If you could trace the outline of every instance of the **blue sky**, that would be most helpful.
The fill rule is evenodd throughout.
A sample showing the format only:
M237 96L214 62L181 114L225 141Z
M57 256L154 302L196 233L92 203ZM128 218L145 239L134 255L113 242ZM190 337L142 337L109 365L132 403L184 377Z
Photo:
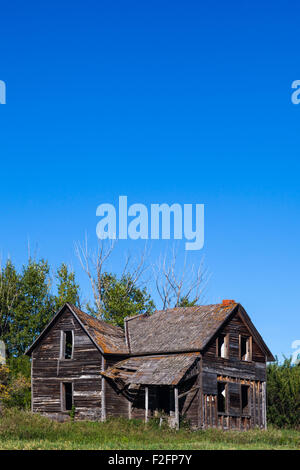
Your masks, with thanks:
M196 262L205 254L206 264L212 274L207 294L209 304L230 297L242 303L274 353L290 355L292 340L300 339L299 300L299 234L300 107L291 103L291 83L300 78L299 61L299 3L295 1L217 1L213 3L192 1L98 1L53 1L47 3L14 1L1 6L0 52L0 78L7 84L7 105L0 105L0 142L1 170L0 203L1 219L0 248L4 259L8 253L19 266L27 259L27 238L33 246L38 245L38 253L55 266L64 261L74 266L86 297L90 294L87 282L74 255L74 241L82 239L87 230L91 246L96 243L96 207L103 202L116 203L119 195L127 195L129 203L205 203L205 244L203 250L191 254L190 262ZM120 242L119 251L140 249L139 242ZM165 244L156 240L152 245L153 260ZM112 269L119 270L119 256L113 260Z

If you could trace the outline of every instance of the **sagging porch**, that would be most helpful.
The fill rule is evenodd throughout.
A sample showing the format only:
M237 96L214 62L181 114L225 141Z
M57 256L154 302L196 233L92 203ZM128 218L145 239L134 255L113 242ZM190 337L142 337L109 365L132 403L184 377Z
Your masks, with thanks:
M161 422L166 421L170 426L178 429L181 418L186 418L197 427L198 419L199 373L199 353L186 353L184 354L153 356L143 356L126 359L105 370L102 374L110 383L118 395L122 394L128 401L128 418L139 418L147 421L152 418L159 418Z

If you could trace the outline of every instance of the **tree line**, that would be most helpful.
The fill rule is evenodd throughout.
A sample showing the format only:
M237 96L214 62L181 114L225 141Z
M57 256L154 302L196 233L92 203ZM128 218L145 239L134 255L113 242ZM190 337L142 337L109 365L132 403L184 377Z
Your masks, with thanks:
M177 270L177 254L174 249L155 264L149 264L149 254L146 249L136 257L126 256L118 275L108 269L108 261L115 248L115 242L107 244L99 243L96 250L90 250L86 241L82 244L76 244L76 253L83 271L89 279L92 292L92 299L83 299L81 290L73 270L63 263L54 272L47 260L30 257L19 270L10 258L0 268L0 339L4 341L8 358L21 356L41 332L61 306L67 302L85 310L95 317L123 328L124 317L140 314L151 314L157 308L194 305L201 300L208 277L201 259L199 266L189 265L187 270L187 261ZM155 305L150 285L155 289L161 306Z
M9 368L0 370L0 394L3 399L3 386L8 394L7 402L13 406L26 407L30 405L30 359L24 355L25 351L44 328L56 312L64 303L68 302L86 310L92 315L103 320L122 327L124 317L143 313L150 314L157 308L165 308L194 305L201 301L208 278L202 259L198 267L187 265L186 260L180 270L177 269L177 256L174 251L168 256L161 257L155 265L147 265L147 252L142 253L138 259L132 260L130 256L125 258L124 265L119 275L108 270L107 262L114 249L113 244L104 248L101 244L96 251L92 252L85 243L76 247L76 253L83 269L89 279L93 295L91 300L83 300L80 288L73 270L63 263L53 273L47 260L31 258L18 270L12 260L8 259L4 265L0 266L0 338L5 342ZM280 427L300 427L300 365L293 365L290 359L285 359L282 365L276 362L267 366L267 380L268 422ZM150 276L161 305L155 305L149 282Z

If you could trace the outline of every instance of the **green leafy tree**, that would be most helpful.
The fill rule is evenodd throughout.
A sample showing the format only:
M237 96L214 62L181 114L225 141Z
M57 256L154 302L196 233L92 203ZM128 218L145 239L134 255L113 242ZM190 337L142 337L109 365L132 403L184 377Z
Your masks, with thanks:
M75 275L76 274L72 271L69 272L67 265L63 262L58 269L56 274L57 284L57 294L55 298L55 307L57 311L64 303L68 302L79 307L80 305L79 286L76 282Z
M29 258L28 264L23 266L22 272L20 276L17 300L13 310L13 316L11 320L7 345L9 354L18 356L24 353L27 348L40 333L53 316L55 309L55 301L54 297L51 293L51 281L49 273L50 269L48 262L42 259L38 261Z
M22 356L28 347L40 333L51 319L57 309L62 306L65 302L69 302L79 306L79 286L76 282L74 272L68 270L67 265L63 263L58 269L56 275L56 284L57 292L55 296L52 292L52 281L50 275L50 267L47 261L42 259L37 261L31 258L26 265L23 265L21 272L17 271L11 260L8 260L4 266L0 268L0 338L4 341L8 357L15 357Z
M154 311L155 306L149 294L147 293L146 288L140 288L136 286L130 275L123 275L121 279L117 279L116 275L109 273L104 273L101 277L101 310L100 315L103 320L115 325L122 327L124 326L124 318L128 316L133 316L139 314L150 314ZM99 312L95 312L99 318Z

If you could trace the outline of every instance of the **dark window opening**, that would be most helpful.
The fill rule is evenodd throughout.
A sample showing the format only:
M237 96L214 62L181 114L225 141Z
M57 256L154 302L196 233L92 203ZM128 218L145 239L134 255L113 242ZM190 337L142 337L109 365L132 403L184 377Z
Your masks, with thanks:
M70 359L72 358L73 350L73 336L72 331L65 331L64 334L64 358L66 359Z
M218 387L217 389L218 393L217 400L218 408L218 412L225 413L226 409L226 383L218 382Z
M167 386L162 386L157 388L157 409L167 414L171 413L170 412L170 388Z
M241 350L240 351L241 360L246 361L247 361L251 360L250 355L250 338L248 337L241 337L241 341L240 346Z
M249 386L245 385L241 385L241 393L242 411L244 413L248 413L249 409Z
M227 358L228 356L228 335L222 334L218 337L217 342L217 355L218 357Z
M72 410L73 402L73 390L72 383L68 383L63 383L64 401L64 406L65 410Z

